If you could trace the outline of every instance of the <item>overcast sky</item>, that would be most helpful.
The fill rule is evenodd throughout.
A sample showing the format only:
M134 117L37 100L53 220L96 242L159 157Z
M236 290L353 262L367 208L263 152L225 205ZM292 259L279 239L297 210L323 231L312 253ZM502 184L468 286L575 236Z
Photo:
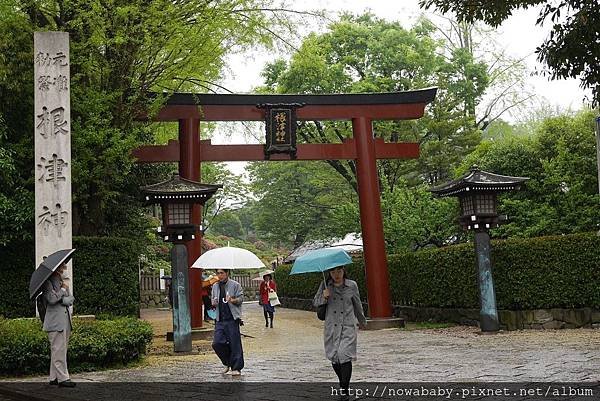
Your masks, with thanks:
M393 2L388 0L304 0L295 2L293 8L300 10L326 9L334 18L339 12L348 11L357 14L362 13L369 9L378 16L385 19L399 21L406 26L411 26L422 13L434 20L438 18L431 11L425 12L418 8L418 0L405 0ZM549 30L548 25L542 28L535 25L537 14L537 8L517 12L506 21L497 30L501 44L507 50L508 54L516 58L525 58L530 71L540 70L542 66L536 60L534 53L536 46L540 45L548 34ZM231 56L228 63L229 72L225 76L222 84L231 91L239 93L249 92L252 88L262 83L260 73L266 62L271 61L279 55L271 53L267 54L263 51ZM540 96L546 99L549 104L559 108L577 110L582 107L582 100L585 94L583 90L579 88L579 82L575 80L548 81L547 77L537 76L531 76L528 82ZM235 135L229 136L218 134L213 139L213 143L240 143L248 141L241 135ZM240 173L243 169L243 164L233 162L230 166L233 171Z
M549 27L536 27L537 8L524 11L520 11L511 17L497 30L502 44L509 54L517 58L526 57L528 66L532 70L541 68L541 64L536 61L534 53L535 49L549 33ZM302 0L301 5L293 5L297 9L326 9L334 15L342 11L350 11L354 13L362 13L369 9L378 16L385 19L401 21L403 25L410 26L423 11L419 9L417 0L405 0L394 2L387 0L372 1L358 0ZM237 55L230 58L229 67L231 71L224 83L227 88L236 92L249 92L253 86L261 83L260 72L266 62L274 58L273 54L260 53ZM546 97L551 103L578 110L581 106L584 93L579 87L579 82L575 80L548 81L545 77L533 76L531 82L541 96ZM433 13L428 11L426 15L431 18L437 18Z

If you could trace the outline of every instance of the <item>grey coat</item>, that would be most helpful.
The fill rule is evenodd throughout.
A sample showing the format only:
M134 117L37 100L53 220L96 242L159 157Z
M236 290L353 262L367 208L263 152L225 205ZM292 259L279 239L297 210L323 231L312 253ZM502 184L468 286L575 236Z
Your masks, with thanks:
M330 296L327 302L327 309L324 327L324 345L326 357L333 363L345 363L356 359L356 355L358 327L358 323L366 324L366 320L360 299L358 287L355 281L346 278L344 284L339 287L335 287L332 283L328 285ZM324 283L322 282L314 298L313 303L315 307L326 302L323 296Z
M72 328L69 306L73 305L74 298L69 291L61 287L61 279L53 274L43 285L43 295L46 306L46 313L43 325L43 330L47 332L61 331Z
M232 297L237 299L237 302L235 304L230 302L226 304L228 304L234 320L241 319L242 314L243 292L242 286L236 281L231 279L228 279L225 285L226 293ZM219 282L212 285L211 297L213 306L217 306L216 309L216 320L220 321L218 302L222 301L219 297Z

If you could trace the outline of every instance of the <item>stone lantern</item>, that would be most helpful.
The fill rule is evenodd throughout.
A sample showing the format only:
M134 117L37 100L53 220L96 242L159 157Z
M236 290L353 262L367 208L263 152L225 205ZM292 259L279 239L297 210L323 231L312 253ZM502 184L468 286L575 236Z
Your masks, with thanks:
M494 332L499 330L499 326L492 272L490 254L490 239L488 230L497 226L506 219L505 215L501 218L497 213L497 193L518 189L529 178L507 176L481 171L477 166L473 166L467 174L454 181L429 189L433 194L440 197L454 196L459 198L461 211L459 221L464 230L474 230L474 240L478 266L478 279L481 309L480 314L480 327L483 332Z
M192 210L194 205L204 205L222 185L215 185L205 184L181 178L177 173L173 173L172 177L168 180L141 188L147 204L160 204L162 212L162 224L158 229L158 234L166 241L174 243L171 253L172 279L173 334L174 352L190 352L192 347L191 336L191 321L189 305L188 264L188 256L184 242L193 240L200 227L192 223Z

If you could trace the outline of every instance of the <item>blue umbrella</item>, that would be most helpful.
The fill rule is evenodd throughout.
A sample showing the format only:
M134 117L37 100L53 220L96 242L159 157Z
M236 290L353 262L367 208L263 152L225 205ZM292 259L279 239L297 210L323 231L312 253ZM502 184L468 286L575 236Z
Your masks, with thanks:
M344 250L340 248L325 248L321 249L310 251L296 259L291 270L290 274L297 274L313 272L323 272L332 268L352 263L352 260L349 254Z

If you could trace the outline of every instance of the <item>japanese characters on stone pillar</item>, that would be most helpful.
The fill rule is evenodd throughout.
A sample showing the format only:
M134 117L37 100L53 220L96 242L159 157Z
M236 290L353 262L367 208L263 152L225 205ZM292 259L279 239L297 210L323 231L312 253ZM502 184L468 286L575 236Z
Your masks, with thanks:
M69 52L69 35L65 32L34 32L34 96L35 100L34 119L34 136L35 156L34 163L35 185L35 220L36 266L40 264L44 257L60 249L72 248L71 161L70 79ZM70 262L65 275L70 281L72 278L72 267Z

